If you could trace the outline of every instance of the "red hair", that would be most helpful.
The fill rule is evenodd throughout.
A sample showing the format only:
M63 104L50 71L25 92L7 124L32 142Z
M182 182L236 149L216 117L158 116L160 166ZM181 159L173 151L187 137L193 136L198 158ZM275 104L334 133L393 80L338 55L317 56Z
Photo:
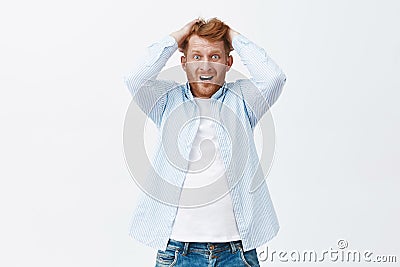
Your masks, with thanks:
M207 40L212 42L215 41L223 41L224 43L225 51L228 56L233 49L230 44L229 37L229 33L230 27L223 22L216 18L212 18L206 22L204 19L199 19L200 21L194 24L191 29L190 33L184 41L182 45L182 50L186 56L188 42L192 35L196 35Z

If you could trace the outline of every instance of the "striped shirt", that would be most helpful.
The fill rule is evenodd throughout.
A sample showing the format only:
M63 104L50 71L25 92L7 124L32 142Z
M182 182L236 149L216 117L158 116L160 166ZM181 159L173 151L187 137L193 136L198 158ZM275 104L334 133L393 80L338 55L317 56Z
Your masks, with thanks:
M233 209L243 247L247 251L265 244L276 235L279 229L279 224L259 160L254 142L253 131L258 122L278 98L286 81L286 75L264 50L242 35L236 35L232 41L232 45L249 71L251 79L239 79L234 82L226 82L211 96L212 102L210 116L218 121L216 129L221 156L225 166L225 173L229 186ZM129 226L129 235L141 243L156 249L165 250L172 231L180 197L187 172L189 153L199 125L199 120L193 120L200 112L191 92L189 83L183 84L167 80L158 80L157 77L178 46L174 38L169 35L148 47L148 56L135 69L124 76L124 80L135 102L156 125L160 133L157 149L152 162L152 167L146 178L145 190L140 192ZM213 192L192 191L204 199Z

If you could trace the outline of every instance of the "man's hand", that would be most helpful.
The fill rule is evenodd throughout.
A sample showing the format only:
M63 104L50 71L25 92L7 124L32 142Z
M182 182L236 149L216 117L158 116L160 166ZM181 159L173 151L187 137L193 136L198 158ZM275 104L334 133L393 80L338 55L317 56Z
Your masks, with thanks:
M170 34L176 41L178 44L179 51L182 52L182 45L187 36L190 34L190 30L192 29L193 25L200 21L200 19L196 19L188 23L182 28L181 29Z

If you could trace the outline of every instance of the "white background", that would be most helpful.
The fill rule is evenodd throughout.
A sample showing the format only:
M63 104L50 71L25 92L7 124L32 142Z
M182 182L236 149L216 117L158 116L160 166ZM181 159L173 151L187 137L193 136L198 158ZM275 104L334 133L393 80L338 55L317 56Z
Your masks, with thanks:
M318 252L337 248L336 241L346 239L353 250L370 250L376 255L396 255L400 262L399 200L400 112L398 105L400 97L400 64L399 1L332 0L282 1L144 1L139 4L134 1L24 1L3 2L0 7L0 160L0 266L69 266L154 266L156 251L128 238L128 222L139 191L125 166L122 143L123 122L131 97L121 78L141 55L147 45L182 26L199 15L205 18L217 17L264 48L286 73L287 81L282 95L272 109L275 122L277 143L275 160L268 179L270 190L281 225L278 235L267 245L270 250L314 250ZM330 263L280 263L262 262L261 266L326 266ZM177 65L179 57L177 52L168 64ZM241 70L240 60L235 57L234 69ZM368 266L396 266L388 263Z

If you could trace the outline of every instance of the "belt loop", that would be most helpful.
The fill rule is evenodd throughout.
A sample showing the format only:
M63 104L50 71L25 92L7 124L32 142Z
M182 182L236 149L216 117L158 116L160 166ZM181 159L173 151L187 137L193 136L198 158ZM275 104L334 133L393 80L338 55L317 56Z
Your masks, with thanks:
M234 242L232 241L228 242L230 243L231 251L233 253L235 253L237 249Z
M187 254L189 246L189 242L184 242L184 247L182 255L185 256Z

